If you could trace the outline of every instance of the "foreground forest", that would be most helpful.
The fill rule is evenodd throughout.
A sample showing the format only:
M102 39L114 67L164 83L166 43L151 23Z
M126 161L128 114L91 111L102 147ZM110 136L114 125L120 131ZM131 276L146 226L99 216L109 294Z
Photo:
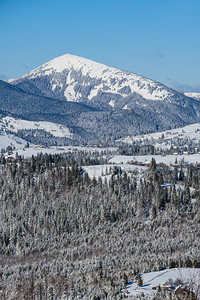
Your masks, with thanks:
M139 178L136 172L129 176L118 167L112 169L111 178L109 182L103 177L91 179L81 166L102 163L103 160L96 157L92 160L86 155L64 154L66 155L40 155L29 160L19 157L10 161L2 157L0 165L0 299L121 299L125 296L121 291L134 276L141 272L147 272L177 267L200 267L200 166L183 166L172 169L166 166L157 166L154 159L143 178ZM171 183L171 187L163 189L162 185L165 181ZM164 299L163 295L157 295L155 299Z

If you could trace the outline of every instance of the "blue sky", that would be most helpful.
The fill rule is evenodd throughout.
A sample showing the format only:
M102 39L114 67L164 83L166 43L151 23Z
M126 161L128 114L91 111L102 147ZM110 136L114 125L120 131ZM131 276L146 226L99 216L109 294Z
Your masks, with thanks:
M130 71L153 79L180 90L200 92L200 0L95 0L0 0L0 24L1 32L0 55L0 79L17 78L53 58L63 54L68 53L84 57L112 66Z

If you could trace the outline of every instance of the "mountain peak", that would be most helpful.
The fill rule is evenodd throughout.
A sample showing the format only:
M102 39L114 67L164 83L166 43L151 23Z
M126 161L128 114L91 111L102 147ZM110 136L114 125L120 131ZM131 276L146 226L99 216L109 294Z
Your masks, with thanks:
M102 93L109 95L109 99L106 100L107 104L116 102L115 96L128 97L134 94L134 98L141 98L151 100L160 100L162 101L167 99L167 101L173 97L175 91L168 88L162 84L136 74L105 65L88 59L69 54L65 54L51 60L18 79L11 82L15 84L26 80L30 80L45 94L43 88L40 83L38 87L39 81L48 81L48 96L61 99L65 99L69 101L86 102L93 100L98 99L97 95L102 95ZM53 93L55 89L58 93ZM123 106L128 103L123 104Z
M55 58L35 69L29 73L21 77L22 78L27 77L27 75L32 78L35 77L40 76L41 71L46 75L48 75L52 73L61 73L66 70L72 70L76 71L81 72L83 76L87 76L88 75L93 78L97 78L102 77L106 72L107 76L106 77L112 76L113 73L127 73L125 72L113 67L110 67L101 63L96 62L92 60L74 55L70 54L65 54L63 55Z
M40 67L42 67L46 69L52 68L57 72L61 72L66 69L70 69L72 67L76 69L81 69L84 71L90 71L93 69L104 69L107 67L106 66L100 63L98 63L89 59L80 57L75 55L69 54L64 54L64 55L57 57L51 60L45 64Z

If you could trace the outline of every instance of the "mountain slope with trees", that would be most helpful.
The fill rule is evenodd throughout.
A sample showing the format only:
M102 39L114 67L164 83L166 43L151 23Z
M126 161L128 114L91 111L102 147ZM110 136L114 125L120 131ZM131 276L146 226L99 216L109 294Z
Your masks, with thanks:
M86 154L76 154L36 156L29 160L18 158L11 162L1 158L0 197L0 218L1 222L0 241L0 286L2 299L55 299L79 299L122 299L121 290L134 275L138 273L177 267L200 267L199 246L200 219L199 208L200 203L199 184L200 180L199 166L188 166L187 171L173 172L167 167L159 168L153 160L144 178L137 180L137 173L130 177L118 167L113 169L110 182L103 181L101 177L90 179L79 164L85 165L93 163ZM195 201L191 199L189 186L196 190ZM164 190L161 185L166 181L171 182L172 187ZM184 188L178 190L175 186L177 181L182 183ZM95 162L98 165L98 155Z

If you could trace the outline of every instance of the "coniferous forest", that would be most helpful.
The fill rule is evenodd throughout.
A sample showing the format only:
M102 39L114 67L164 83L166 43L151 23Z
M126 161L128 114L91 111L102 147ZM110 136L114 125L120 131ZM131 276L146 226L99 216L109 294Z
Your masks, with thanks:
M200 37L200 0L158 1L132 1L34 0L0 0L1 43L0 48L0 300L200 300Z
M121 291L131 279L139 273L178 267L200 267L200 165L189 165L172 169L165 165L158 167L154 159L142 178L136 172L128 174L119 167L111 168L109 181L102 176L98 178L90 178L82 166L87 165L104 163L103 158L97 155L91 159L88 154L80 152L75 154L49 155L39 155L30 159L25 159L21 157L11 160L1 157L0 166L0 299L105 299L121 299L125 297ZM154 299L164 299L169 297L157 294ZM161 185L165 182L170 182L172 186L165 188ZM196 191L191 197L191 189ZM146 299L143 295L137 298Z

